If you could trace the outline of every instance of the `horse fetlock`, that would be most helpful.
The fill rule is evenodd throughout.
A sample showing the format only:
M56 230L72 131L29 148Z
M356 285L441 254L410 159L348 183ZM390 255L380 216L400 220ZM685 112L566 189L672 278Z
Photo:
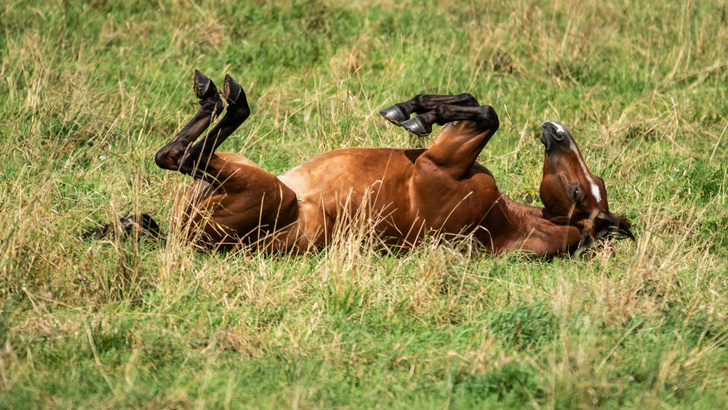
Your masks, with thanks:
M222 101L216 93L217 98L209 98L198 101L202 109L214 118L218 117L222 113L224 109L224 105Z

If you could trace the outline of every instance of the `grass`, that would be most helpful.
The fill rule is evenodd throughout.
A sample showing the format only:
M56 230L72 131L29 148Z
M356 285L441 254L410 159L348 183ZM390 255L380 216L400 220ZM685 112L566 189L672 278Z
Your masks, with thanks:
M0 407L352 407L649 407L728 407L728 260L726 168L728 116L728 13L723 2L654 2L646 8L627 1L397 2L387 0L247 2L236 6L220 1L63 1L7 0L0 7L0 335ZM501 190L520 202L537 205L543 149L537 140L539 123L549 118L563 122L573 130L591 170L606 181L612 210L633 220L638 240L608 243L575 256L547 262L511 255L497 257L469 252L468 244L425 245L406 255L388 256L374 251L366 236L344 237L321 253L296 256L205 252L178 241L79 241L77 237L91 222L143 211L165 220L186 177L157 169L151 157L196 111L190 80L195 67L219 81L228 72L246 88L254 114L223 148L247 156L277 174L321 152L344 146L410 147L424 144L378 118L378 109L420 93L469 93L496 107L502 127L480 158L494 174Z

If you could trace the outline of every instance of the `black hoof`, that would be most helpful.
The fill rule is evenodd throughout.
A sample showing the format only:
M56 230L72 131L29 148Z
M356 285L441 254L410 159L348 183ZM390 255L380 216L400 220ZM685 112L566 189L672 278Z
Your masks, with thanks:
M243 92L242 88L230 75L226 75L224 84L223 89L222 95L228 104L235 104L240 96Z
M419 136L425 136L431 134L431 128L426 126L418 116L416 116L401 123L401 126L410 132L415 134Z
M395 105L388 107L383 109L378 112L393 124L400 125L404 120L405 122L408 118L400 108Z
M217 90L215 85L212 80L203 74L199 70L195 70L194 81L194 91L197 98L201 100L206 99L212 97L217 94Z

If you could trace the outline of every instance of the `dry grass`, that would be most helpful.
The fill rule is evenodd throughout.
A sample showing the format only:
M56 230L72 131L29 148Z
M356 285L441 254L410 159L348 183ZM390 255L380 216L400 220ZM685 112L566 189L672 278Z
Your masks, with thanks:
M725 6L717 2L658 2L648 8L621 1L551 1L413 3L388 1L251 3L234 6L221 2L41 2L12 0L0 6L0 138L0 297L0 407L405 407L623 407L725 407L727 362L726 151L728 56L722 46L728 41ZM346 146L423 146L378 118L377 109L420 92L447 93L469 92L497 108L502 128L479 159L494 173L501 189L519 201L537 205L543 151L536 139L540 121L555 118L573 129L592 171L606 179L612 210L635 222L637 242L609 242L578 255L548 262L477 254L467 239L454 243L429 242L409 253L388 253L371 233L369 221L361 220L320 253L293 255L202 251L173 237L167 242L114 240L82 242L76 238L86 225L144 211L168 219L176 194L190 181L154 167L151 155L191 117L195 102L189 86L193 67L218 79L229 72L243 85L252 101L253 116L224 148L245 155L272 172L281 172L323 151Z

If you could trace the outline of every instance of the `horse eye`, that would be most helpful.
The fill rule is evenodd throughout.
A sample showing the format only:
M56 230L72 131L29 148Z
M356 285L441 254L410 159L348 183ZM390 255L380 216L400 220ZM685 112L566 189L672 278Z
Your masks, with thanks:
M580 191L578 187L576 187L573 192L573 197L574 201L578 201L579 197Z

